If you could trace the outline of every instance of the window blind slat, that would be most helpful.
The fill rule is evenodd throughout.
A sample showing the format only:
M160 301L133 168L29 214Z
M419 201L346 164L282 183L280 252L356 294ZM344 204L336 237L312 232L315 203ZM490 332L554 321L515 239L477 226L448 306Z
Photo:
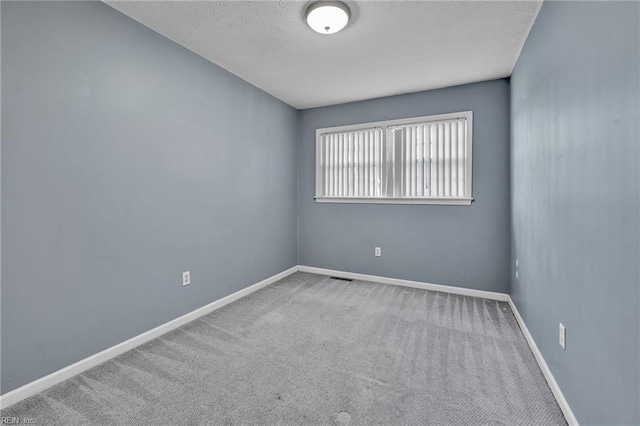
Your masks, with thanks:
M374 163L375 167L374 174L374 192L376 196L383 196L382 191L382 184L381 171L382 163L381 156L380 139L381 139L379 131L376 131L374 137L374 144L375 148L374 157Z
M371 144L369 150L369 196L376 196L375 189L375 138L373 133L369 133L369 143Z
M458 194L463 197L466 193L464 178L464 165L466 161L464 154L464 132L465 120L458 120L456 124L458 128Z
M325 144L321 142L320 146L316 146L316 154L319 155L320 166L323 170L327 168L326 161L326 157L324 154L324 148ZM325 179L324 175L320 175L321 186L319 189L321 193L325 192L326 185L324 185L324 179ZM317 183L318 185L318 177L316 174L316 190L318 190Z
M421 195L420 190L422 186L421 179L421 157L422 153L421 148L421 137L420 126L415 126L413 132L414 136L414 147L416 155L415 162L415 178L414 185L415 183L414 193L414 197L420 197Z
M342 196L348 196L348 135L344 135L342 139L342 144L343 166L342 171L343 175L341 193Z
M423 166L424 161L423 144L423 126L416 127L417 155L416 167L417 175L416 188L416 192L415 196L420 197L424 197L424 189Z
M374 140L373 133L368 132L365 139L366 143L366 176L367 196L371 197L375 195L373 191L373 166L374 144Z
M394 190L394 196L400 197L404 196L404 189L406 186L406 168L403 164L405 157L405 146L404 129L400 131L396 130L394 131L396 135L400 140L395 144L397 148L395 152L395 175L397 176L396 183Z
M377 196L387 196L385 183L384 182L386 178L383 174L383 164L387 163L382 161L383 155L382 137L377 131L375 135L376 157L376 180L375 185Z
M352 188L351 196L357 196L358 192L358 142L358 132L353 133L352 147L352 177L353 175L352 184Z
M429 197L435 197L437 193L434 188L436 187L435 166L433 163L433 159L435 158L435 147L433 134L434 130L433 126L429 125L427 128L427 135L429 139Z
M370 196L369 193L369 160L368 156L369 152L368 147L369 132L365 131L363 134L363 195L366 197Z
M358 145L359 137L359 132L355 132L353 139L353 177L354 175L353 184L353 189L352 196L359 196L359 174L358 176L359 168L359 160L358 162L359 154L359 143Z
M327 160L327 165L325 171L327 178L328 183L324 190L323 194L328 195L332 195L333 173L332 169L333 167L333 159L332 155L333 155L332 149L331 136L326 136L322 138L327 147L327 153L328 151Z
M358 160L357 170L358 174L357 180L358 184L358 197L364 197L363 175L364 171L363 170L363 142L364 132L358 132L357 142L358 152L357 158Z
M328 153L327 155L328 146L325 139L320 147L321 155L321 166L325 171L328 167ZM321 177L322 184L321 193L325 193L328 187L328 173L324 173Z
M362 141L363 133L358 131L357 136L357 157L356 155L357 161L357 196L361 197L364 196L363 181L363 175L362 177L363 171L362 165L363 160L362 153Z
M330 193L332 186L332 175L331 171L332 165L332 153L330 141L330 138L327 138L326 143L326 149L327 167L325 193Z
M364 192L365 196L372 196L370 189L370 145L369 147L370 141L370 132L365 132L363 139L364 147L363 153L364 155L364 176L363 174L364 182Z
M378 143L378 135L376 131L373 136L373 148L374 146L373 155L373 163L374 167L373 172L373 184L374 196L378 197L381 196L381 187L382 183L380 177L380 166L381 162L379 162L380 153L380 149Z
M451 125L451 159L449 162L451 169L451 197L458 197L458 123L454 121Z
M423 178L422 183L422 197L428 197L429 182L428 167L428 147L427 130L427 126L421 126L422 144L422 152L423 156L422 161L422 174Z
M409 166L407 169L407 175L409 175L409 182L407 186L407 196L413 197L413 192L415 188L416 171L414 166L416 161L415 152L415 144L413 138L413 127L408 127L405 132L407 136L407 151L409 155Z
M355 197L357 190L357 133L353 133L351 139L350 143L351 151L351 163L350 174L351 178L350 183L350 195Z
M381 190L382 196L389 197L393 197L393 188L390 188L390 176L392 175L394 166L393 164L394 158L393 151L389 151L388 141L383 141L383 137L381 135L379 144L380 148L380 156L381 166L380 168L381 172L382 188Z
M399 133L400 141L400 149L398 158L397 163L397 170L401 177L401 182L399 196L406 196L406 188L407 180L406 173L407 175L406 158L406 142L407 138L405 137L406 129L402 129Z
M471 158L472 154L469 150L469 146L467 145L471 142L468 141L469 137L469 128L465 124L463 134L464 132L464 154L465 162L471 162L470 158ZM472 177L469 172L470 170L465 169L464 173L465 177L464 179L465 185L465 194L468 194L470 196L471 185L471 181Z
M416 172L415 167L416 159L415 144L414 127L407 128L407 143L409 154L410 163L409 174L409 179L408 192L410 197L415 197L415 186Z
M354 197L355 193L355 178L356 180L355 166L356 160L355 162L356 150L355 137L355 133L352 133L350 136L349 146L350 150L349 173L350 180L349 185L350 185L349 190L349 195Z
M351 161L352 161L350 152L351 148L351 141L352 135L347 133L345 141L345 196L347 197L351 195L350 187L351 183L351 177L350 175L352 170L352 166Z
M340 165L339 158L339 135L333 135L334 164L333 168L334 174L334 185L333 192L334 196L340 196L339 189L339 169Z
M430 188L429 175L428 165L429 153L427 126L422 126L422 133L423 165L422 169L423 173L423 189L422 196L426 197L430 196L428 192Z
M437 161L436 161L438 172L438 192L437 196L444 196L444 184L443 167L444 149L443 145L444 133L442 124L438 124L438 133L437 137L438 149L437 155L438 153Z
M343 192L342 190L343 184L342 180L343 172L343 148L342 143L343 139L343 135L338 135L336 139L336 148L337 156L336 173L337 181L336 196L343 196Z
M451 196L451 169L450 165L451 157L451 123L445 123L445 137L444 141L445 149L444 163L445 187L445 196Z
M338 152L337 145L338 135L332 135L332 139L333 161L334 162L332 167L334 180L332 190L332 196L337 197L339 194L337 189L338 187L338 173L337 169L339 164L338 157Z
M405 181L404 196L411 196L411 163L412 157L410 136L411 128L405 128L403 134L404 138L405 157L402 166L403 171L405 175Z
M353 178L353 133L349 133L347 137L346 146L347 165L346 176L347 181L346 190L346 196L352 196Z
M410 127L406 127L402 129L403 151L403 156L401 165L401 169L403 174L403 189L402 196L406 197L410 196L411 188L411 156L410 133Z

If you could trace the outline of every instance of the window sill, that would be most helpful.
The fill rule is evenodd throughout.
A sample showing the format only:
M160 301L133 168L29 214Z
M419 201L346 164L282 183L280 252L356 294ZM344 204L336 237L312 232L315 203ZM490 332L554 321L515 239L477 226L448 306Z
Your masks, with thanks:
M393 204L416 204L439 205L463 205L468 206L474 201L473 198L374 198L352 197L314 197L316 202L325 203L348 203Z

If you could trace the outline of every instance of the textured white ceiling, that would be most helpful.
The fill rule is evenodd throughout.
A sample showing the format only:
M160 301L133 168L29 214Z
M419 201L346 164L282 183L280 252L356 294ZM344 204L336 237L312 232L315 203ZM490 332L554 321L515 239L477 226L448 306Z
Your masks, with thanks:
M183 46L226 69L298 109L348 102L505 77L509 75L541 5L541 1L346 1L352 11L352 22L342 31L333 35L321 35L310 29L303 20L304 11L309 2L294 1L106 1L109 5Z

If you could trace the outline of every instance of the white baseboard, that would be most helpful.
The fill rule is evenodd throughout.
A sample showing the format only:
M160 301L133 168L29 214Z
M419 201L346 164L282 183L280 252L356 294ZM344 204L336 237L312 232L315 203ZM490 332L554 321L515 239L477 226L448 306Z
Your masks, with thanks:
M508 302L515 317L526 340L530 347L539 366L554 396L560 407L567 422L571 426L578 426L579 424L566 399L541 353L528 329L513 300L509 297Z
M340 277L358 280L369 281L386 284L415 288L442 292L501 301L509 301L509 295L504 293L485 291L445 285L427 283L400 279L392 278L333 270L299 265L299 271L303 272Z
M0 396L0 409L4 409L22 400L47 389L59 383L107 361L132 349L179 327L183 325L267 286L298 271L298 265L209 304L125 341L52 373Z

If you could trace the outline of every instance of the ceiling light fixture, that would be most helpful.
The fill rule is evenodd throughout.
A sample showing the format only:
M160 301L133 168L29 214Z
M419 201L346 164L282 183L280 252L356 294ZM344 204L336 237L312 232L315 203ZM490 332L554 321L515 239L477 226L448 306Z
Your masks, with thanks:
M349 22L351 13L349 7L341 1L317 1L308 6L305 13L306 20L309 26L315 31L322 34L333 34L343 29Z

